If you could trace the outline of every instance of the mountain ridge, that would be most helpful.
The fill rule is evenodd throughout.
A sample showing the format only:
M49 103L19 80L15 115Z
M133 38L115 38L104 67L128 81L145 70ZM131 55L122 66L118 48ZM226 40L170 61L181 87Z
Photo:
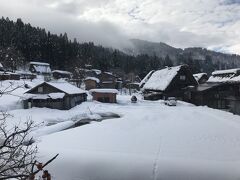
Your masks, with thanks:
M174 64L178 64L178 60L180 56L191 58L194 60L205 60L207 56L211 56L213 63L213 64L218 65L219 69L233 68L240 67L240 55L234 54L229 54L221 52L212 51L202 47L190 47L182 49L183 48L178 48L174 47L162 42L153 42L144 40L136 39L130 39L131 43L133 44L133 48L125 50L126 53L134 55L146 54L150 56L156 56L162 58L166 58L164 57L169 56L171 60L172 60Z

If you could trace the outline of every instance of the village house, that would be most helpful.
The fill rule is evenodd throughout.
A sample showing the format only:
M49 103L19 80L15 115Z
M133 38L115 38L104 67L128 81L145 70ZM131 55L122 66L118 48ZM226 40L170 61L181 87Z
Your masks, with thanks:
M75 86L70 84L67 82L44 82L31 89L24 94L23 101L24 107L25 109L33 107L45 107L55 109L65 110L70 109L75 106L87 100L87 95L85 91L80 89Z
M143 93L144 95L144 99L151 100L165 99L169 97L176 97L177 99L184 100L189 98L185 93L187 88L196 86L199 84L198 83L193 76L188 66L186 65L179 65L181 66L169 67L155 71L151 71L143 80L140 84L141 84Z
M117 85L117 77L112 74L111 72L102 72L102 73L98 75L98 77L100 81L100 87L103 88L115 89Z
M208 79L208 77L207 73L199 73L197 74L193 74L194 77L199 84L201 84L205 83Z
M37 62L30 62L29 71L32 73L34 73L38 75L43 75L45 80L50 80L51 78L52 73L51 70L50 65L49 63Z
M88 77L84 79L85 89L88 90L95 89L99 87L100 80L98 78L94 77Z
M116 103L117 101L116 97L118 93L118 90L114 89L92 89L89 91L92 96L93 96L93 100L105 103Z
M224 109L226 110L230 108L229 104L229 99L232 98L236 97L240 97L240 88L239 83L207 83L203 84L200 84L196 89L192 89L191 92L192 92L191 97L192 103L196 105L206 105L209 107L219 109Z
M228 111L238 114L240 114L240 105L239 107L240 101L240 69L228 69L230 70L226 70L214 71L207 82L203 84L200 84L197 88L193 89L191 89L192 103L196 105L207 105L208 107L225 110Z
M59 70L53 70L52 73L54 79L67 79L67 80L71 79L72 75L72 73L67 71Z
M28 79L32 80L36 78L36 74L32 73L29 71L20 70L15 72L20 75L20 79Z
M0 71L0 80L20 80L20 75L16 73L10 72Z

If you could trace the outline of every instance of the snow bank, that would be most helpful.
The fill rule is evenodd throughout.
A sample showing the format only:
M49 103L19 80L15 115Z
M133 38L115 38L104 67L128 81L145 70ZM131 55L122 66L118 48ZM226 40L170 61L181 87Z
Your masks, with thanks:
M50 165L49 169L55 178L61 180L70 179L89 179L96 180L129 179L133 180L160 179L222 179L236 179L240 177L240 155L240 117L226 112L203 107L190 106L186 103L179 102L180 106L170 107L163 105L162 101L153 102L147 101L141 101L136 104L129 103L112 105L97 103L89 103L88 105L93 113L110 111L124 115L120 118L96 123L64 131L42 137L42 141L39 145L41 155L48 159L52 154L60 153L59 158Z

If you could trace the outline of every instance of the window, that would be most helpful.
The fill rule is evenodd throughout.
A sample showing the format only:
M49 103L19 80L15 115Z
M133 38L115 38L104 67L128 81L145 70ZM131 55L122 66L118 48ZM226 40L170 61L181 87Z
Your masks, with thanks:
M38 92L41 93L43 92L43 87L38 87Z
M186 80L186 76L184 75L180 75L180 80L181 80L185 81Z

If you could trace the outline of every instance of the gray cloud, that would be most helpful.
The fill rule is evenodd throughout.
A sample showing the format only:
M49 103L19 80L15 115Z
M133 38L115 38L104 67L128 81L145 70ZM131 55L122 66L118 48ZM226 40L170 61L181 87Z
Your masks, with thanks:
M240 54L240 34L238 30L240 27L240 0L146 0L100 0L40 0L6 0L0 0L1 5L0 10L2 16L8 16L14 19L21 17L25 22L29 22L35 26L43 27L53 32L58 33L67 32L71 38L76 37L80 42L89 41L93 41L97 44L119 48L130 45L127 39L134 38L144 39L157 42L161 41L177 47L201 46L203 47Z

